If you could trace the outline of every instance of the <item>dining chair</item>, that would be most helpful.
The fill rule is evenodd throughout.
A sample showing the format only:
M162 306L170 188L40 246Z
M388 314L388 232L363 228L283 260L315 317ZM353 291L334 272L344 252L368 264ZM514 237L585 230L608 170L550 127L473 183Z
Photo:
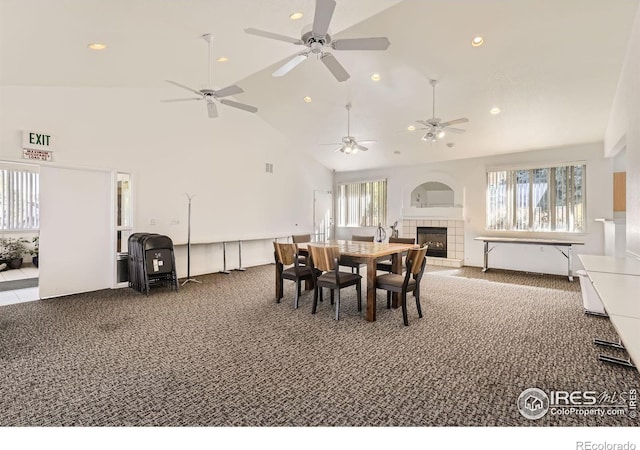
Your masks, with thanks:
M360 274L360 267L366 267L366 264L359 263L355 262L342 262L340 265L351 268L352 273ZM351 241L368 242L374 242L374 236L362 235L352 235Z
M317 275L316 270L312 271L314 284L315 288L313 301L312 314L316 314L318 298L322 296L322 289L327 288L331 290L331 299L333 303L335 292L335 319L339 321L340 299L340 289L355 285L357 294L357 305L359 313L362 309L361 292L361 281L362 277L358 274L339 271L339 266L340 252L338 246L314 246L310 245L308 248L310 253L309 258L310 266L321 271L322 275Z
M296 286L294 302L294 308L297 309L299 304L299 299L301 292L302 281L312 281L315 275L320 275L320 272L314 270L312 267L299 264L298 257L297 245L293 243L280 243L274 242L274 255L276 266L276 281L278 285L276 290L277 294L277 304L283 297L284 278L295 282Z
M389 273L393 272L393 267L391 259L387 259L378 262L376 266L376 270L384 271ZM389 237L389 243L415 244L415 238L399 238ZM403 251L403 258L407 255L407 251ZM403 270L404 272L404 264L402 264Z
M419 317L423 318L420 302L420 282L424 272L426 264L426 258L427 246L417 249L410 249L407 254L406 259L406 272L404 275L391 273L382 275L376 278L376 289L382 289L387 291L387 309L391 309L391 299L392 293L399 293L401 297L401 302L404 326L409 326L407 310L407 292L413 292L416 300L416 305Z

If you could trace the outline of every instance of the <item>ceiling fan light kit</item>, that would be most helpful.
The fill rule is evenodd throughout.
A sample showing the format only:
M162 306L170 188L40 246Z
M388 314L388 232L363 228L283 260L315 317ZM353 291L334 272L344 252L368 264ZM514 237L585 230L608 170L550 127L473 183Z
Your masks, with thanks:
M417 120L416 122L424 126L425 127L420 129L425 131L425 133L421 138L422 141L426 141L431 143L435 143L446 136L446 132L459 133L464 133L466 130L455 128L450 125L466 123L470 120L466 118L461 118L444 122L442 122L440 118L435 118L435 89L437 84L437 80L430 80L430 84L432 85L433 94L432 113L432 118L427 120Z
M283 76L301 63L311 54L318 55L321 61L339 82L346 81L350 76L346 70L328 50L344 51L353 50L385 50L391 45L387 37L358 38L333 40L328 28L336 6L335 0L316 0L314 19L312 24L302 29L301 38L295 38L252 28L245 28L246 33L258 36L282 41L308 48L297 55L273 72L274 77Z
M214 102L215 99L222 104L249 112L254 113L258 110L256 107L226 99L225 97L236 95L244 92L243 89L235 85L228 86L224 88L217 90L212 89L212 70L211 57L212 59L211 42L214 37L210 34L205 34L201 37L208 43L209 75L208 84L209 88L198 90L184 85L171 80L164 80L169 83L191 92L198 97L161 100L163 102L176 102L198 100L206 100L207 113L209 118L218 118L217 108Z
M350 129L350 110L352 105L349 103L346 104L347 114L347 136L342 137L341 143L335 143L321 144L324 145L339 145L341 146L334 151L338 152L339 151L347 155L355 154L361 151L366 151L369 149L361 144L363 143L372 143L377 141L372 140L368 140L356 141L355 137L351 136Z

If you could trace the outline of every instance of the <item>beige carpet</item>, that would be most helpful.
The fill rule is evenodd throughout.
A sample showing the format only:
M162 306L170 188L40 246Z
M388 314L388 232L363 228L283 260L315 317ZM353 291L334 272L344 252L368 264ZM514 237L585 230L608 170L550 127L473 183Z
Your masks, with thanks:
M378 293L378 322L368 324L355 308L355 289L344 290L340 322L334 320L328 300L311 316L311 293L303 293L300 310L293 310L293 284L285 282L285 299L281 304L274 303L273 264L226 275L217 274L197 277L203 284L188 283L177 292L158 287L147 297L130 289L110 290L0 307L0 426L359 426L636 426L638 421L623 417L546 416L536 422L523 418L515 406L521 391L532 386L547 390L586 390L614 393L640 387L638 371L597 362L598 349L590 342L593 337L617 339L608 319L584 316L578 282L570 283L563 277L494 271L483 274L477 268L447 269L428 267L422 285L424 319L418 319L414 303L409 302L409 327L403 327L401 310L386 310L384 292Z

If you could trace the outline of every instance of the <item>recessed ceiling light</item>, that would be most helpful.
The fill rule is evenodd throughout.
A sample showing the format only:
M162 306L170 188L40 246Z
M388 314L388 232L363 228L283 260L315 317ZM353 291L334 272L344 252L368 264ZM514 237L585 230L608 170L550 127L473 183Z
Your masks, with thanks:
M410 131L415 131L416 127L412 125L411 125L407 127L407 130Z
M312 98L308 96L306 96L303 98L304 102L308 103L312 102Z
M89 45L88 43L88 48L92 50L103 50L107 48L107 45L103 43L90 43Z
M471 44L474 47L478 47L484 44L484 40L482 36L476 36L472 39Z
M289 15L289 18L292 20L298 20L302 18L303 17L303 13L299 12L294 12Z
M381 78L380 74L376 73L373 73L370 78L372 79L370 80L377 82L378 80L379 82Z
M220 63L227 62L229 60L228 57L224 56L220 56L222 57L218 57L216 61Z
M492 107L494 108L491 108L490 112L492 115L496 115L500 113L501 111L501 109L497 107Z

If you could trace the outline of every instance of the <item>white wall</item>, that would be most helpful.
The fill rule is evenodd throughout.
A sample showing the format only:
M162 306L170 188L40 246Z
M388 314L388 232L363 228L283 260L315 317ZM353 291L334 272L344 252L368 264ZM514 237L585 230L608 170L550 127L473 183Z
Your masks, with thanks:
M388 225L401 218L403 205L410 200L408 195L416 186L431 180L454 179L448 184L456 190L456 201L464 205L463 214L465 222L465 265L483 266L483 243L474 240L475 237L488 234L485 228L485 214L486 170L495 167L559 163L574 161L585 161L587 165L587 228L585 233L553 233L553 237L585 241L586 245L577 249L576 253L601 254L603 250L603 224L592 220L599 217L610 217L612 210L612 159L604 159L602 143L595 143L480 158L426 164L422 166L355 172L336 173L335 182L388 178ZM552 247L502 245L490 254L490 266L537 272L566 274L566 259ZM376 229L348 228L338 227L337 238L348 239L351 234L372 234ZM534 233L512 232L491 234L530 237L552 237L547 233ZM580 264L576 257L574 269L579 268Z
M628 251L640 257L640 57L640 9L638 9L628 47L625 61L618 85L607 129L605 135L605 155L612 156L626 147L627 196L626 233L627 252Z
M173 89L128 89L1 87L0 92L0 160L21 161L21 129L47 132L56 138L55 162L42 165L101 168L133 173L135 231L167 234L178 244L187 241L187 193L194 195L192 206L192 242L265 238L245 243L243 249L243 266L262 264L273 260L272 237L312 231L313 189L330 190L332 186L332 173L305 155L303 151L255 115L218 104L219 118L209 120L202 102L162 103L158 100L176 95ZM191 275L214 272L222 268L221 244L199 245L192 248ZM177 245L176 254L179 276L186 276L186 248ZM237 267L237 247L229 247L228 267ZM272 175L264 172L267 161L275 166ZM86 215L92 215L91 205L86 205ZM237 98L250 104L250 98Z

